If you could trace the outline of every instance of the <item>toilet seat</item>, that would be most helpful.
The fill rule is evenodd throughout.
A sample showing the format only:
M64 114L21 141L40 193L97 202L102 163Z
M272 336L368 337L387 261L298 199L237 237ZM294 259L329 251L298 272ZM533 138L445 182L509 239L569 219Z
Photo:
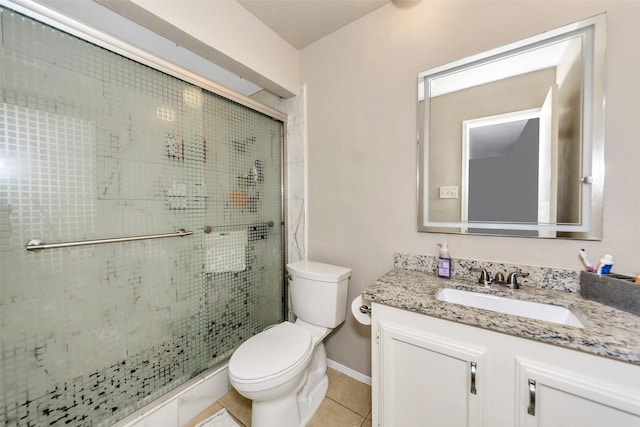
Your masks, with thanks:
M305 369L313 350L312 333L308 330L289 322L283 322L252 337L240 346L233 354L229 363L229 376L237 383L248 384L264 383L274 379L284 382L297 375Z

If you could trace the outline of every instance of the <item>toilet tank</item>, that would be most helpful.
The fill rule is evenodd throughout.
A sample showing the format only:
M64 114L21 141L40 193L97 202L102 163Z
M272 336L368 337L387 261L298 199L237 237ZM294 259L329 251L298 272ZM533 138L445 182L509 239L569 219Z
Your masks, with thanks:
M290 275L290 295L293 313L299 318L309 323L328 328L333 328L342 323L345 319L347 307L347 300L348 280L351 274L351 269L333 265L303 260L288 264L287 269Z

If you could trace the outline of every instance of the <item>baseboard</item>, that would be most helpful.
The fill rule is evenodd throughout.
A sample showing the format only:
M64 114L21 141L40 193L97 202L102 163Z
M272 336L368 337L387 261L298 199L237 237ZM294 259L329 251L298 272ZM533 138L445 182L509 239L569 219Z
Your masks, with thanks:
M339 363L329 359L327 359L327 366L332 368L360 382L367 384L371 386L372 384L372 380L370 376L367 376Z

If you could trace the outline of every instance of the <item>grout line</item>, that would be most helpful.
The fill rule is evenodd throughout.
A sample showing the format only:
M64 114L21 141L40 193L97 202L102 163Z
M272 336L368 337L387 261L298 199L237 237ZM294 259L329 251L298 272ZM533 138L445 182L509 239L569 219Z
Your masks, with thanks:
M351 409L342 403L328 396L327 396L323 399L328 399L348 410L350 412L354 414L358 417L363 419L363 423L366 419L366 416L364 416L364 417Z

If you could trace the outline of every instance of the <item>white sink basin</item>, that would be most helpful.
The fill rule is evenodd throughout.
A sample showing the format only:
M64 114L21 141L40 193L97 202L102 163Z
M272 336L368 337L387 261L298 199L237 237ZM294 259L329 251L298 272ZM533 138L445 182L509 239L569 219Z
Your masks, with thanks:
M443 288L438 292L437 299L446 302L514 315L556 323L581 328L585 328L584 324L568 308L553 305L520 300L479 293L449 288Z

